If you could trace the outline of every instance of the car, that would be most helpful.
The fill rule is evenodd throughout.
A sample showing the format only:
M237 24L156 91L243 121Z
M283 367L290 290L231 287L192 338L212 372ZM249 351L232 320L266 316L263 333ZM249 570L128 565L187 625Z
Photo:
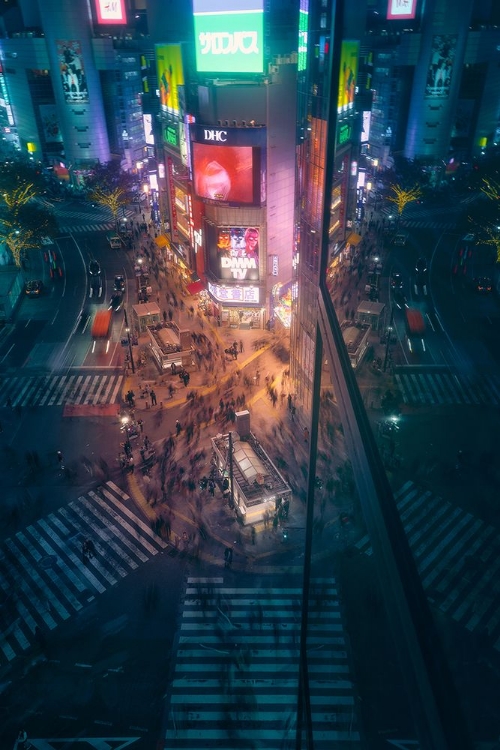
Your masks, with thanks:
M90 280L89 293L89 297L101 297L103 289L102 278L100 274L91 276Z
M493 288L492 280L488 277L481 277L474 279L474 286L475 290L479 293L486 294L491 292Z
M110 300L108 309L115 311L113 312L117 312L122 308L123 304L123 292L115 290Z
M101 274L101 268L99 262L94 259L92 259L89 264L88 270L90 276L94 276L94 277L102 275Z
M116 291L123 292L125 289L125 280L124 276L120 275L116 275L114 279L114 283L113 288Z
M402 275L398 272L396 271L391 274L391 287L393 290L396 289L402 289L403 287L403 280Z
M422 290L425 296L427 294L428 272L428 265L427 260L423 255L417 259L415 267L415 293L418 294L419 290Z
M61 266L59 262L56 250L53 247L47 246L44 252L44 256L49 265L49 271L51 278L63 277L63 271Z
M25 292L27 296L32 297L38 297L42 294L43 290L43 282L40 280L29 280L25 286Z
M405 246L407 241L407 235L403 233L399 233L395 235L393 242L394 245L399 246Z

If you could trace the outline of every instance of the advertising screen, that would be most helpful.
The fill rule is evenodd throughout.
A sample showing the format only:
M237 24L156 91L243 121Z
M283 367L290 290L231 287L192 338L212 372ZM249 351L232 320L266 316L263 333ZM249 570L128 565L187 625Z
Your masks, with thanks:
M198 197L207 200L235 204L244 204L251 205L256 203L255 187L259 180L254 178L259 166L258 150L248 146L230 146L193 143L193 163L195 192Z
M193 8L197 71L219 73L262 73L264 64L263 49L264 40L263 29L263 0L193 0Z
M259 227L218 227L216 234L216 267L211 269L220 279L242 281L259 281L259 253L260 231Z
M438 97L442 98L449 96L453 65L457 40L457 35L435 35L433 38L431 56L427 77L425 93L426 98Z
M184 77L181 45L177 44L169 45L156 45L155 52L156 52L157 72L160 95L160 104L162 111L171 113L179 114L180 110L179 87L184 85Z
M414 19L415 17L417 0L388 0L387 20L408 19Z
M96 0L96 6L98 21L99 24L126 24L127 22L125 7L125 0Z
M72 103L80 102L81 103L88 103L88 93L80 42L75 40L58 40L56 43L62 84L66 101Z
M358 65L359 43L358 41L343 40L342 45L341 56L340 77L338 93L338 113L345 112L353 108L356 84Z

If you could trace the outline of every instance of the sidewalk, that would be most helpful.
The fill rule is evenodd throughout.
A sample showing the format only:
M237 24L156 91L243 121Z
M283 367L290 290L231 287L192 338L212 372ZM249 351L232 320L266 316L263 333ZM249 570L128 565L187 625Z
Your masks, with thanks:
M131 498L155 530L171 543L171 555L179 554L219 565L224 565L224 550L229 547L233 550L232 568L246 569L250 566L285 565L288 570L295 554L302 555L305 535L305 471L308 446L296 438L305 427L297 413L293 422L288 406L290 380L287 376L289 364L280 360L274 352L280 350L278 334L260 329L236 329L218 325L197 310L197 297L186 297L183 288L173 269L169 268L152 283L152 299L160 299L161 306L173 291L180 301L174 312L179 326L191 329L199 364L189 369L190 381L186 387L177 375L160 374L150 360L133 374L129 370L123 386L123 416L132 416L141 427L140 434L131 441L134 464L134 473L124 470ZM293 491L288 518L280 521L278 529L264 523L243 527L224 499L218 483L213 498L207 489L200 489L200 479L210 473L212 452L210 438L234 428L227 416L233 406L235 411L249 409L251 418L251 429L275 464L286 467L279 469ZM146 436L156 454L156 462L147 468L140 454ZM327 526L340 523L340 511L333 508ZM133 350L134 362L148 338L142 336ZM130 389L135 395L135 409L126 407L126 395ZM223 352L237 342L238 356L235 360ZM274 407L269 395L267 384L274 386L278 395ZM156 258L156 265L161 268L164 260ZM331 553L325 538L325 554ZM176 419L182 427L177 436ZM297 570L303 569L297 558ZM122 431L118 442L125 439Z

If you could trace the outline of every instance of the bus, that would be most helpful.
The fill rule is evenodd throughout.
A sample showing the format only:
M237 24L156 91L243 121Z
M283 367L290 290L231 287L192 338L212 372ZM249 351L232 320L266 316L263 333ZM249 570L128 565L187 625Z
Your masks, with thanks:
M92 325L91 332L93 340L92 352L95 352L97 343L100 341L105 342L105 349L107 354L109 349L110 337L113 315L113 311L109 309L107 310L103 310L96 312Z
M420 310L414 308L406 307L405 312L406 328L408 340L408 344L410 351L414 350L413 342L417 339L421 341L422 348L425 352L424 336L426 330L426 326L424 318Z

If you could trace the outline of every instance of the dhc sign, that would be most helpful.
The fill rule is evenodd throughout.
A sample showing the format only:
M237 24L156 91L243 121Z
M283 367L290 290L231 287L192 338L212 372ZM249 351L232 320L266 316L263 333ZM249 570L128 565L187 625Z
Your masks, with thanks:
M203 140L207 142L226 143L228 134L226 130L207 129L203 129Z

